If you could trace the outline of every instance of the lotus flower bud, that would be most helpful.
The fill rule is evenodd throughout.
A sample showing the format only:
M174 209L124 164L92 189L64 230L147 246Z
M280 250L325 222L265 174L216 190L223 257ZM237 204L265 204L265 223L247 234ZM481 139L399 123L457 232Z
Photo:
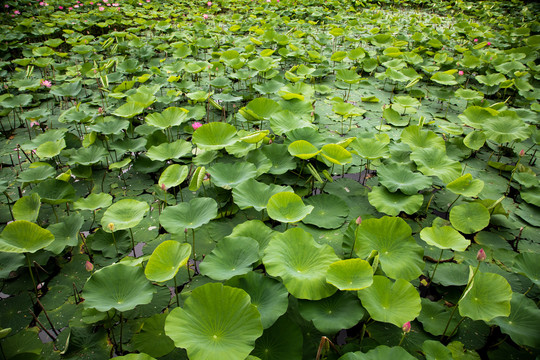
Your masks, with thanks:
M403 324L402 329L404 333L406 333L410 332L411 328L411 323L409 322L405 322L407 323Z
M166 189L168 188L164 185L166 184L161 184L161 189L164 191L168 190Z
M86 261L85 266L86 270L90 272L94 269L94 265L89 261Z
M524 156L525 152L524 149L522 149L519 154L520 157Z
M357 216L359 217L356 219L356 224L359 225L362 223L362 219L361 216Z
M477 260L480 261L484 261L486 258L486 254L482 247L478 252L477 255Z
M196 130L203 125L199 122L194 122L192 125L193 129Z
M114 227L114 223L109 223L107 226L110 231L114 231L115 225Z

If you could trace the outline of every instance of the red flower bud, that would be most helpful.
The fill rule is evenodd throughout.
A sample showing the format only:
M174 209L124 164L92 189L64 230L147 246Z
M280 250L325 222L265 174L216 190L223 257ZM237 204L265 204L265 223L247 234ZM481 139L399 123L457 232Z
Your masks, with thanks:
M478 252L477 255L477 260L480 261L484 261L486 258L487 257L485 252L482 247Z

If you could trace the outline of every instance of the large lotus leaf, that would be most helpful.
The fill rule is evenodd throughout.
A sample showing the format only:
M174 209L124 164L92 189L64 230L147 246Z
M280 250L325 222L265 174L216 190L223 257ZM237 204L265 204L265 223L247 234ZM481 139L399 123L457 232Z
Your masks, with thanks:
M104 312L115 309L121 312L134 309L138 305L143 305L151 302L155 291L152 285L146 278L141 267L135 266L131 266L120 263L116 263L105 267L93 273L86 283L83 289L84 305L85 308L93 308L99 311Z
M205 257L203 262L199 265L201 274L219 281L226 280L238 275L246 274L252 270L252 264L259 260L259 247L257 241L249 237L226 237L221 240L210 254Z
M497 117L499 111L489 108L485 108L477 106L468 107L461 115L457 116L463 123L467 125L478 129L482 129L484 124L488 123Z
M153 113L148 115L145 119L148 124L152 126L156 127L160 129L166 129L171 127L180 125L186 121L187 121L187 115L189 111L183 108L175 107L169 107L161 113Z
M287 171L295 169L297 166L295 159L289 156L286 145L282 144L277 144L275 143L270 145L262 147L261 152L272 162L272 166L267 172L274 175L280 175L286 173Z
M530 129L518 116L515 111L503 111L498 114L498 116L483 124L483 128L487 138L501 144L508 142L526 140L530 135Z
M1 106L5 108L17 108L26 106L32 102L33 96L30 94L20 94L15 96L3 97L0 103Z
M260 315L255 306L251 304L249 296L244 290L225 286L219 283L209 283L196 288L186 300L183 308L174 308L165 321L165 332L175 343L177 347L186 348L189 359L198 360L217 359L228 360L245 359L254 348L255 340L262 335L263 331Z
M55 236L55 240L44 249L58 255L68 246L74 247L78 245L79 241L79 234L84 222L84 218L79 214L73 212L70 216L66 217L59 223L50 225L47 229Z
M300 118L295 114L288 110L281 110L271 115L270 120L270 126L272 130L275 134L280 135L296 129L309 127L310 128L315 128L317 127L306 119Z
M148 203L131 199L122 199L110 206L105 212L101 220L102 228L107 232L128 229L137 226L141 221L150 207L149 207ZM112 222L113 226L110 225Z
M234 187L233 193L234 202L242 209L246 209L252 207L256 210L259 211L266 208L269 200L275 194L283 192L294 192L290 186L285 187L273 184L268 185L257 181L253 179L250 179Z
M85 198L81 198L75 201L73 205L75 209L84 210L95 210L101 208L106 208L112 204L112 196L107 193L92 193Z
M12 209L13 216L15 220L25 220L30 222L34 222L37 220L39 212L41 205L41 201L40 196L36 193L26 196L24 196L15 202Z
M303 355L303 334L300 327L287 316L282 316L276 321L274 325L264 331L262 336L257 339L255 344L255 348L251 354L246 360L281 360L285 359L292 360L301 360Z
M361 259L356 258L352 259L340 260L330 265L326 277L327 282L342 290L360 290L370 286L373 281L373 270L370 264L366 261Z
M214 123L205 124L196 130L193 135L192 141L200 148L204 150L218 150L234 144L238 141L236 134L236 128L232 125L220 122L212 122Z
M305 160L311 158L315 156L321 152L321 150L319 150L313 145L309 142L304 140L295 140L288 146L288 150L291 155L298 157Z
M66 143L64 139L62 139L55 141L49 141L42 144L38 146L36 150L36 154L39 158L43 160L52 158L60 154L61 151L66 147Z
M467 173L454 180L446 185L446 188L456 194L469 197L474 197L478 195L482 190L484 186L484 182L479 179L473 179L471 174Z
M340 165L344 165L350 163L352 160L352 154L343 147L337 144L327 144L322 147L320 155L326 160L327 160L333 164Z
M409 354L406 350L399 346L393 347L389 347L385 345L380 345L373 349L372 349L366 353L362 353L361 351L347 353L337 360L392 360L396 359L405 360L412 360L417 359Z
M479 203L465 203L451 208L449 218L452 226L458 230L466 234L471 234L480 231L489 225L490 217L490 213L486 207Z
M484 94L482 92L470 89L465 89L461 88L457 90L456 89L455 96L456 96L468 101L479 100L483 99L484 98Z
M69 336L67 341L66 348L62 354L67 359L72 358L87 359L91 360L109 357L111 350L107 335L107 331L102 327L96 330L94 326L88 326L84 327L79 325L80 326L71 326L64 331L69 331ZM88 359L87 356L93 356Z
M300 197L294 193L290 192L281 192L271 196L267 205L267 211L270 218L277 221L288 223L292 223L300 221L310 214L314 207L310 205L305 205Z
M534 301L519 293L514 292L510 303L511 307L510 315L508 317L504 316L494 318L490 322L490 324L499 326L502 332L509 335L513 341L520 345L536 348L540 348L540 311Z
M171 143L164 143L157 146L151 146L148 150L146 155L153 161L165 161L171 159L178 159L192 153L191 152L192 148L191 143L186 141L182 139L176 141Z
M374 138L358 138L351 143L351 147L359 156L368 160L373 160L388 157L388 144L381 141L379 141Z
M359 258L367 258L373 250L377 251L382 269L386 275L394 279L400 279L411 280L416 278L421 274L424 267L423 256L423 249L419 246L411 235L412 231L410 227L403 219L399 218L385 216L379 219L369 219L363 220L356 233L356 238L354 248L355 252Z
M256 240L259 244L259 250L260 256L264 255L264 250L275 232L261 221L259 220L249 220L237 225L229 236L232 237L250 237Z
M511 287L505 278L498 274L490 273L485 273L477 271L471 283L458 303L460 316L466 316L474 320L478 320L489 321L497 317L510 315L512 294ZM476 270L471 266L469 268L469 283Z
M98 146L91 146L87 148L82 147L73 152L70 157L68 161L68 165L73 165L75 164L87 166L95 164L105 160L108 155L107 150L102 147Z
M422 308L420 313L418 319L422 324L424 330L435 336L442 336L445 330L451 331L459 324L460 316L454 316L450 320L452 309L445 305L444 300L441 300L437 302L432 301L426 298L421 299ZM448 329L446 329L446 324L450 321Z
M179 185L187 178L189 171L189 167L185 165L173 164L167 167L160 176L158 183L159 187L165 186L165 188L171 188Z
M357 107L352 104L344 102L338 102L333 105L332 110L332 111L338 115L345 117L345 118L352 117L362 116L367 111L365 110Z
M409 126L402 131L401 137L401 141L409 145L412 150L420 148L428 149L430 150L438 148L438 149L445 150L445 144L444 139L432 131L428 130L423 130L419 125L412 125L414 126Z
M305 203L314 207L311 213L306 216L302 221L307 224L311 224L321 228L330 229L335 229L341 227L345 221L349 213L349 210L346 202L337 196L328 194L319 194L321 195L312 196L306 199Z
M218 163L209 168L208 171L214 184L227 190L235 187L249 179L257 178L257 170L256 166L248 162L236 162L232 163Z
M495 73L493 74L483 75L479 75L475 77L478 82L485 85L490 86L494 86L498 85L504 81L506 80L505 76L499 73Z
M281 107L278 103L273 100L266 98L260 97L251 101L244 107L239 110L240 114L250 121L257 121L268 120L275 113L281 109Z
M396 192L390 192L385 187L379 186L374 186L368 196L369 203L373 206L380 212L385 213L391 216L397 216L402 211L408 214L412 214L418 211L422 205L424 199L422 194L412 195L406 195L398 191Z
M523 252L515 257L514 261L513 268L517 273L527 276L530 280L538 286L540 286L540 254L536 253L528 252Z
M421 105L418 99L414 98L410 96L395 96L393 100L393 103L401 106L405 108L414 107L418 107Z
M445 72L437 72L429 79L439 84L446 85L456 85L457 81L455 80L455 76L447 73Z
M40 340L38 334L40 331L38 327L30 327L30 328L22 330L13 335L3 339L0 352L3 359L13 359L36 360L41 359L40 353L44 350L44 345Z
M401 163L391 163L387 165L382 165L377 168L377 174L379 178L379 183L392 192L399 190L406 195L413 195L418 194L418 192L432 185L432 180L431 178L420 173L411 171L408 165Z
M170 206L163 210L160 216L159 220L161 224L168 232L176 234L183 232L186 229L195 229L209 222L216 217L218 208L217 203L214 199L208 198L195 198L186 203L182 203L175 206Z
M130 123L128 120L124 120L113 117L106 117L103 122L99 122L89 127L91 130L99 133L109 135L113 134L116 135L120 134L129 127Z
M436 226L432 227L426 227L421 230L420 235L421 239L429 245L434 246L440 249L451 249L455 251L465 251L470 244L470 240L465 239L458 231L449 226L445 226L439 227Z
M446 183L448 183L459 177L462 171L462 167L460 163L454 160L451 160L446 154L446 150L439 148L421 148L413 151L409 158L415 162L420 172L427 176L436 176Z
M55 176L56 172L55 168L48 165L38 166L33 168L29 168L23 171L18 174L18 181L26 183L30 183L39 182L51 178Z
M244 275L235 277L227 281L226 285L245 290L250 296L252 304L256 306L261 316L261 320L263 328L267 329L282 315L287 311L288 305L288 293L285 287L282 283L257 272L251 271Z
M530 204L540 207L540 186L536 186L526 189L522 189L522 190L520 194L523 200Z
M377 275L373 277L373 284L369 287L358 291L358 295L364 307L368 312L373 320L391 323L399 327L408 322L413 320L420 314L421 306L421 300L419 294L412 284L402 279L397 279L395 282L383 276Z
M337 289L326 281L326 273L330 265L339 260L335 254L333 249L328 245L320 245L315 242L311 234L299 228L292 228L283 233L275 235L270 241L265 251L263 260L267 273L273 276L280 277L290 293L299 299L318 300L332 295Z
M131 118L143 112L145 108L142 103L132 101L128 101L128 102L124 104L118 108L113 112L114 115L125 118Z
M139 332L133 335L131 342L134 348L142 353L151 355L155 357L160 357L168 354L175 348L174 343L165 333L164 330L165 321L168 314L166 313L158 313L145 320L142 324Z
M349 292L345 292L338 291L334 295L317 301L298 300L298 309L301 316L308 321L312 321L317 329L326 335L331 335L343 329L348 329L356 325L364 316L365 312L360 303L357 296Z
M144 271L147 278L152 281L159 282L165 282L175 277L180 268L187 264L191 251L191 245L187 243L182 243L172 240L166 240L156 247L149 259Z
M33 193L37 193L41 198L41 202L55 205L68 202L72 202L75 198L75 190L72 185L64 181L59 180L55 179L49 179L40 183L33 189Z
M55 237L49 230L42 228L36 224L25 220L16 220L6 225L0 235L0 251L15 253L33 253L47 246L54 241Z
M451 360L453 359L451 350L438 341L434 340L426 340L422 345L422 350L426 356L426 360Z

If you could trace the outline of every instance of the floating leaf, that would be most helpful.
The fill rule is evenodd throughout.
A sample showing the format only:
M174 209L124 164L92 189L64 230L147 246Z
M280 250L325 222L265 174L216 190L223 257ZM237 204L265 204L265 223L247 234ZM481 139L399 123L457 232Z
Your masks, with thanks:
M311 158L315 156L321 152L321 150L319 150L313 145L309 142L304 140L298 140L293 142L288 146L288 150L291 155L298 157L305 160Z
M446 188L456 194L469 197L474 197L478 195L482 190L484 186L484 182L479 179L473 179L471 174L467 173L454 180L446 185Z
M100 208L106 208L112 204L112 196L106 193L92 193L85 198L81 198L75 201L73 205L75 209L86 210L96 210Z
M151 160L156 161L165 161L171 159L178 159L192 153L191 152L192 148L191 143L181 139L171 143L164 143L160 145L156 146L151 146L148 150L146 154Z
M25 220L16 220L6 225L0 235L0 251L12 253L33 253L47 246L55 240L54 235L48 230L42 228L36 224Z
M148 260L144 273L149 280L157 282L165 282L175 277L180 268L187 264L191 252L191 248L190 244L184 243L182 244L173 240L166 240L156 247Z
M246 360L280 360L284 359L295 360L301 360L303 353L303 334L299 326L286 316L282 316L269 328L264 331L262 336L257 339L251 357L246 358Z
M305 204L313 206L313 210L301 221L307 224L311 224L321 228L330 229L335 229L342 226L349 213L347 204L340 198L334 195L326 194L315 195L305 200Z
M160 176L158 183L159 187L165 186L166 189L174 187L180 185L187 177L189 172L189 168L185 165L173 164L167 167Z
M266 208L267 205L270 198L274 195L281 192L293 192L292 188L288 186L286 187L270 184L265 184L252 179L250 179L238 185L233 190L233 194L234 202L242 209L253 207L255 210L260 211Z
M373 270L371 266L367 261L360 259L347 259L338 261L330 265L326 277L327 282L335 286L341 290L360 290L370 286L373 281Z
M217 216L218 207L216 201L210 198L195 198L186 203L181 203L175 206L169 206L162 211L159 220L162 226L169 232L175 234L181 233L186 229L195 229L209 222Z
M269 217L277 221L288 223L292 223L300 221L306 217L307 215L311 213L314 207L310 205L305 205L300 197L294 193L290 192L282 192L271 196L267 205L267 209Z
M413 195L418 194L418 192L432 185L432 181L431 178L420 173L411 171L409 165L401 163L391 163L387 165L382 165L377 168L377 174L379 178L379 183L392 192L399 190L406 195Z
M137 226L141 221L150 208L148 203L131 199L122 199L110 206L105 212L101 220L102 228L107 232L128 229ZM109 224L113 224L112 229L111 229Z
M388 191L385 187L379 186L374 186L368 196L369 201L377 210L377 211L385 213L391 216L397 216L402 211L408 214L412 214L418 211L422 205L423 201L423 195L418 194L416 195L406 195L398 191L393 193Z
M226 237L221 240L210 254L205 257L203 262L199 265L201 274L219 281L226 280L238 275L246 274L252 270L251 264L259 260L259 247L257 241L248 237Z
M490 217L490 213L482 204L476 203L466 203L464 204L452 207L449 217L452 226L458 230L466 234L471 234L480 231L489 225Z
M236 162L234 163L218 163L209 168L208 171L214 184L227 190L237 187L240 184L250 179L257 177L257 171L256 166L248 162Z
M236 134L236 128L230 124L219 122L212 122L214 123L205 124L199 128L194 132L192 142L202 149L207 150L219 150L232 145L238 141Z
M439 227L435 226L433 227L426 227L421 230L420 235L421 239L425 241L428 245L435 246L440 249L451 249L455 251L465 251L470 244L470 241L466 239L456 230L449 226L445 226Z
M24 196L15 202L12 209L12 212L15 220L25 220L30 222L34 222L37 220L39 212L41 205L40 196L36 193L26 196Z

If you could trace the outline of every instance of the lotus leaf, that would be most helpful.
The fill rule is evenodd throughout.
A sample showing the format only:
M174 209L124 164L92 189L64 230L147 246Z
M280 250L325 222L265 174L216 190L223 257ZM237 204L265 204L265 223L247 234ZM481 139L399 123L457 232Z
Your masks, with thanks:
M25 220L16 220L6 225L0 235L0 251L12 253L33 253L47 246L53 242L55 238L53 234L48 230L42 228L36 224Z
M490 217L490 213L482 204L476 203L467 203L452 207L449 218L453 227L466 234L471 234L480 231L489 225Z
M402 279L397 279L395 282L383 276L377 275L373 277L373 284L369 287L358 291L358 295L364 307L374 320L393 324L401 328L406 322L414 320L420 313L421 307L421 300L418 293L412 284Z
M160 129L166 129L171 127L180 125L186 121L187 121L187 116L188 110L183 108L175 107L169 107L161 113L155 113L148 115L145 119L147 123L151 125Z
M257 177L257 171L255 165L248 162L237 162L233 163L218 163L209 168L208 171L214 184L227 190L229 190L250 179Z
M313 145L309 142L304 140L295 140L288 146L288 150L291 155L298 157L305 160L311 158L315 156L321 152L321 150L319 150Z
M426 340L422 345L422 350L426 356L426 360L451 360L453 359L451 350L449 349L441 343L437 341L433 340Z
M68 246L75 247L79 244L79 234L84 222L84 217L75 213L63 218L63 221L56 224L52 224L47 229L55 236L55 241L47 246L45 249L46 250L58 255Z
M388 144L373 138L358 138L351 143L351 148L360 156L368 160L376 160L376 159L388 157Z
M480 131L473 131L468 134L467 135L463 140L464 145L473 150L478 150L484 145L486 140L486 136L484 132Z
M268 185L257 181L253 179L249 179L234 187L233 194L234 202L242 209L253 207L255 210L260 211L266 208L270 198L274 195L281 192L293 192L292 187L285 187L272 184Z
M251 304L249 295L243 290L222 285L218 283L210 283L196 288L186 300L183 308L174 308L165 321L165 332L174 342L177 347L186 348L189 358L194 360L213 359L233 360L246 358L254 348L255 340L262 335L263 331L260 315L255 306Z
M264 250L275 232L267 226L260 220L250 220L244 222L240 224L235 227L230 235L232 237L250 237L256 240L259 244L259 251L261 258L264 253Z
M186 203L182 203L175 206L170 206L163 210L159 220L162 226L169 232L175 234L181 233L186 229L195 229L209 222L217 216L218 207L216 201L210 198L195 198Z
M246 358L246 360L279 360L283 359L298 360L302 360L303 350L303 335L300 327L287 316L282 316L269 328L264 331L262 336L257 339L251 357Z
M174 343L165 333L164 330L165 321L168 314L164 313L158 313L146 319L142 325L139 332L133 335L132 342L135 349L141 352L141 354L129 354L132 355L144 355L149 354L155 357L160 357L168 354L175 348Z
M306 119L300 118L289 110L281 110L271 115L270 120L270 127L275 134L281 135L288 132L296 129L309 127L314 129L316 126Z
M338 290L334 287L326 282L326 273L330 265L339 260L330 246L317 244L313 239L312 235L299 228L292 228L281 234L276 234L270 241L266 248L263 260L266 270L271 276L276 276L281 278L288 291L294 296L300 299L318 300L330 296Z
M389 347L384 345L380 345L373 349L372 349L366 353L359 352L350 352L339 358L339 360L383 360L381 359L389 360L394 359L411 360L416 359L400 346L393 347Z
M331 264L328 270L326 278L327 282L335 286L340 290L360 290L370 286L373 281L373 270L371 266L367 261L360 259L347 259L345 260L341 260Z
M527 276L531 281L537 285L540 285L540 257L537 253L523 252L516 256L513 266L517 273Z
M35 193L28 196L24 196L15 202L13 206L12 212L15 220L25 220L30 222L34 222L37 220L39 212L41 205L40 196L36 193Z
M356 239L354 247L355 253L361 258L367 258L373 250L377 251L382 269L386 275L394 279L400 279L411 280L417 278L422 272L424 265L423 258L423 250L414 240L411 235L412 231L410 227L403 219L399 218L385 216L379 219L367 219L362 222L356 233Z
M409 145L413 151L419 148L430 149L438 149L445 150L445 144L444 140L432 131L427 130L423 130L418 125L412 125L414 126L409 126L405 129L403 131L401 135L401 141Z
M454 180L460 176L462 171L462 167L460 163L449 158L446 154L445 150L440 148L429 149L427 148L420 148L415 150L411 153L410 157L416 164L420 172L427 176L436 176L446 183L448 183Z
M52 179L48 179L38 184L33 190L33 192L38 194L41 198L41 202L55 205L68 202L72 202L75 198L75 190L72 185L66 182L60 180Z
M226 237L220 241L211 253L205 257L204 261L199 265L201 274L209 277L215 280L221 281L229 279L235 276L245 274L252 270L251 264L259 260L259 249L258 242L252 238L248 237Z
M425 241L428 245L435 246L440 249L451 249L455 251L465 251L470 244L470 241L466 239L456 230L449 226L445 226L439 227L435 226L433 227L426 227L421 230L420 235L421 239Z
M497 117L498 113L496 110L489 108L485 108L477 106L470 106L462 114L458 116L461 121L467 125L478 129L482 129L484 124L488 123Z
M441 336L445 332L446 324L449 323L448 327L451 331L458 325L460 318L458 317L451 317L452 309L446 306L443 300L435 302L425 298L421 298L422 309L417 319L422 323L424 330L435 336ZM438 271L436 275L439 275Z
M411 171L409 165L402 163L391 163L387 165L382 165L377 168L377 174L379 178L379 183L392 192L399 190L406 195L414 195L432 185L432 181L431 178L420 173Z
M290 192L281 192L271 196L266 207L268 212L269 217L277 221L280 221L286 223L292 223L300 221L306 217L307 215L311 213L314 207L310 205L305 205L300 197L294 193Z
M498 143L502 143L516 141L521 141L527 139L530 135L530 129L525 124L517 115L514 111L503 111L499 112L498 116L483 124L483 128L487 138Z
M342 199L337 196L328 194L321 194L319 195L313 196L306 199L305 203L314 207L311 213L306 216L302 221L307 224L311 224L321 228L330 229L335 229L341 227L349 213L347 205Z
M148 203L131 199L122 199L110 206L105 212L101 220L102 229L107 232L129 229L138 225L150 208ZM111 227L110 224L114 224Z
M55 169L51 166L45 165L44 166L40 166L32 168L27 169L19 173L18 178L19 182L30 183L39 182L53 177L56 173Z
M171 143L164 143L160 145L156 146L151 146L148 150L146 155L153 161L165 161L171 159L178 159L186 156L191 153L192 147L191 143L181 139Z
M372 191L368 195L369 202L377 209L377 211L385 213L391 216L397 216L402 211L408 214L412 214L418 211L422 205L424 199L422 195L419 194L415 195L406 195L398 191L396 192L390 192L384 187L380 186L372 187Z
M156 247L148 260L144 273L149 280L157 282L165 282L175 277L180 268L186 265L191 252L191 246L186 243L182 244L173 240L166 240Z
M121 263L111 265L107 266L95 272L87 281L83 289L84 303L84 308L93 308L99 311L104 312L114 309L122 312L134 309L136 306L150 303L153 297L155 291L152 285L145 277L142 269L137 266L129 266Z
M281 108L278 103L273 100L266 98L261 97L255 99L251 101L243 108L239 109L239 113L243 116L250 121L256 121L269 120L272 114L273 114L280 110Z
M92 193L85 198L81 198L74 202L74 208L82 210L96 210L100 208L106 208L112 204L112 196L107 193Z
M173 164L167 167L160 176L158 183L159 187L165 186L165 188L171 188L180 185L187 177L189 172L189 168L185 165Z
M215 122L213 123L205 124L196 130L193 135L193 143L204 150L218 150L234 144L238 139L236 135L236 128L232 125L225 123Z

